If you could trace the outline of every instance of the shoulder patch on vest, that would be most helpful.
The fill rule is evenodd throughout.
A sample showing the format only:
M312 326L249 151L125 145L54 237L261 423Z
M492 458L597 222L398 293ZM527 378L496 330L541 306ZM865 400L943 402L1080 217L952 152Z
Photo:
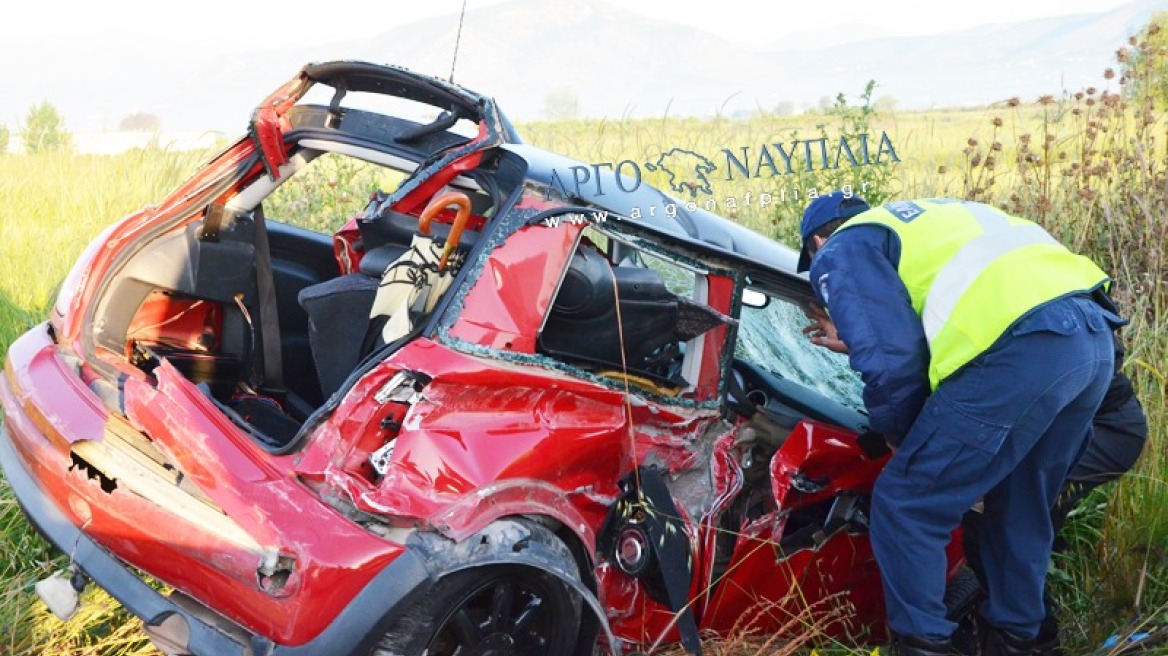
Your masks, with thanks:
M896 201L887 203L882 206L903 222L907 223L912 221L924 212L924 209L915 203L910 201Z
M830 274L826 273L819 277L818 282L819 291L822 299L825 305L830 304L827 280Z

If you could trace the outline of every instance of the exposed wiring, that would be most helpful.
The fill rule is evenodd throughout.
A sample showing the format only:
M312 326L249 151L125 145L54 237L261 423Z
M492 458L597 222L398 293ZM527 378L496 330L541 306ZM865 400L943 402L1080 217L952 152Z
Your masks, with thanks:
M619 289L615 273L609 264L614 294L615 316L617 324L618 343L621 359L621 368L624 391L623 397L629 445L633 462L633 472L639 498L641 494L640 469L637 462L637 453L635 432L633 426L633 414L631 402L631 394L623 331L623 321L621 313Z
M254 326L249 313L243 301L244 294L240 292L234 295L233 298L240 310L245 320L249 327L249 330L254 333Z
M255 327L246 306L243 302L244 294L238 291L233 297L248 327L248 342L246 350L246 362L250 363L253 368L253 375L255 374L254 369L254 362L252 362L254 356L255 338Z
M136 339L138 335L144 332L165 326L178 320L203 304L205 300L197 300L185 309L178 313L160 322L145 326L138 327L127 335L127 341ZM200 345L192 350L206 350L205 346ZM181 346L190 347L190 344L178 344ZM166 340L160 340L165 342Z

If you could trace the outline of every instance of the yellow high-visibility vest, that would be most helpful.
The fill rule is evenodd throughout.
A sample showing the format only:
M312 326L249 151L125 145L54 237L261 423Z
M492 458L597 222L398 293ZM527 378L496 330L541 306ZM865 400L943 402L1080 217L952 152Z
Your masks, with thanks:
M932 388L991 346L1017 320L1039 304L1077 292L1088 292L1109 282L1108 276L1090 259L1070 252L1036 223L1009 215L986 204L946 199L927 199L891 202L857 215L841 226L840 231L860 225L880 224L891 229L900 237L901 251L898 273L923 324L930 351L929 377Z

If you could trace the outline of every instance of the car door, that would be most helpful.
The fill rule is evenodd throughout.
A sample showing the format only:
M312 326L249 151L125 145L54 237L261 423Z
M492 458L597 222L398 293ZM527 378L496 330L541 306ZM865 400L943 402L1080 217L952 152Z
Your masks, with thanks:
M716 536L708 541L714 549L702 625L718 632L740 629L741 617L756 617L752 628L767 632L804 633L810 625L834 636L855 636L877 629L883 619L879 573L867 538L867 499L883 461L868 458L854 441L865 419L858 407L858 381L848 367L846 358L811 345L801 328L807 323L799 306L808 299L774 296L762 307L743 306L735 347L735 356L727 403L739 421L735 448L723 458L741 471L742 488L722 509L715 524Z

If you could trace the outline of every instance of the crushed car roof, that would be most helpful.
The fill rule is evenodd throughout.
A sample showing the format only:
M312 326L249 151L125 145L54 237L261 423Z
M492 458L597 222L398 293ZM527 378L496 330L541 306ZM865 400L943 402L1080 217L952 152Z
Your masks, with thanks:
M732 221L700 208L686 209L686 202L676 199L645 183L637 185L626 180L618 187L616 174L610 168L594 167L577 160L525 144L503 144L501 148L519 155L528 163L528 178L558 190L570 186L571 197L585 204L606 210L639 227L702 251L720 254L787 284L795 280L805 283L806 276L795 272L798 258L797 251ZM572 184L573 167L584 167L598 179L579 185Z

